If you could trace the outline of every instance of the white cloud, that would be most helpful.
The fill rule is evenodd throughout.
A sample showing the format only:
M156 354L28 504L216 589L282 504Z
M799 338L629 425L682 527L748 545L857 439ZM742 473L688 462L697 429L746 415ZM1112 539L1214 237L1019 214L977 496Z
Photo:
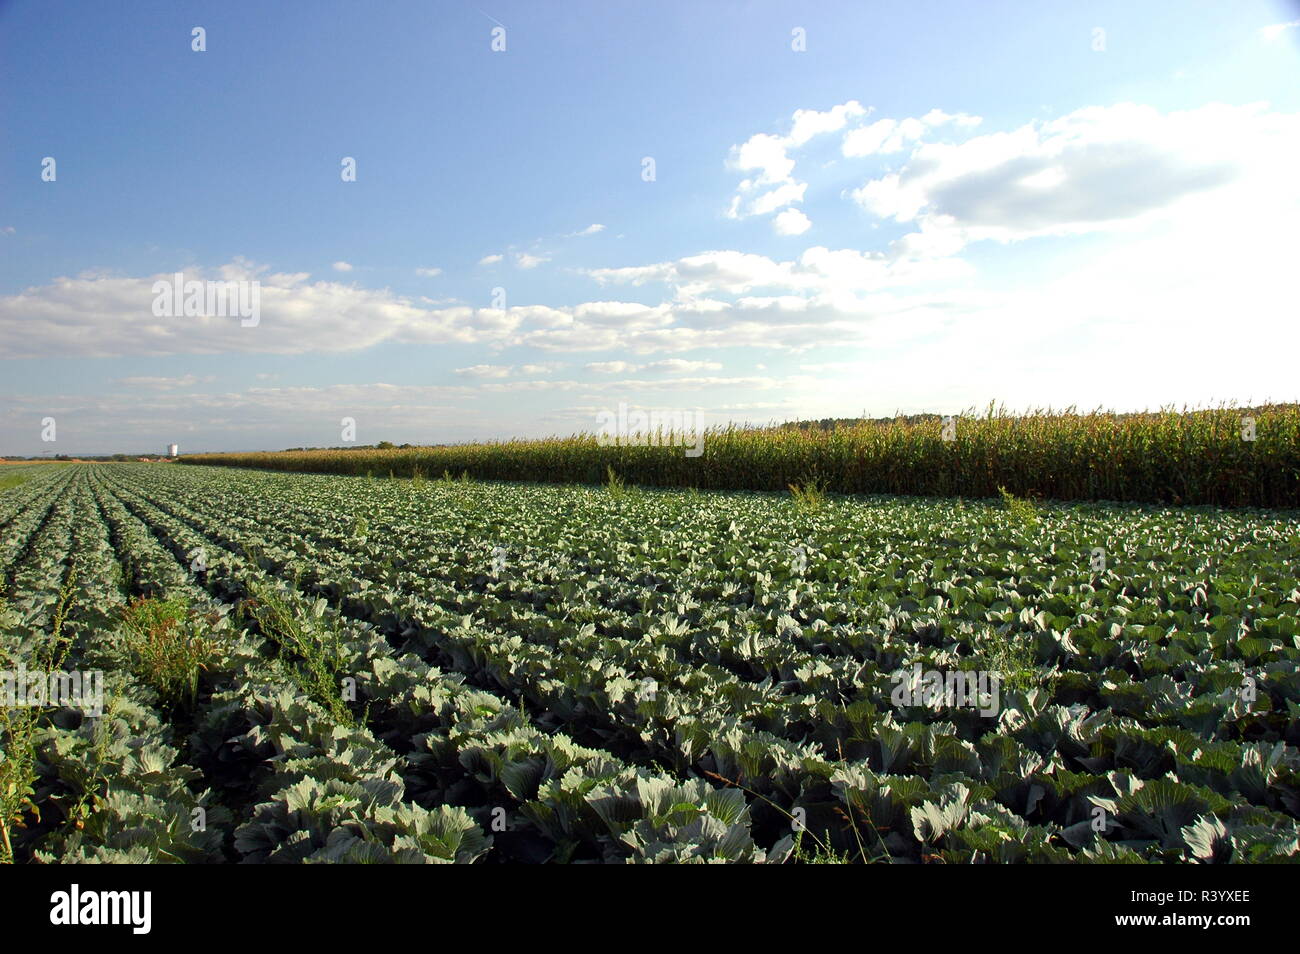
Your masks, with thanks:
M345 261L336 261L331 266L334 271L345 273L353 271L353 265Z
M531 309L499 315L499 343L626 355L595 380L532 381L473 374L462 386L350 385L331 387L261 387L238 393L194 394L140 382L138 394L110 396L15 394L0 402L0 439L11 454L46 451L30 422L50 413L59 419L60 449L68 452L148 449L174 437L187 449L338 444L338 417L357 417L361 442L444 440L525 433L531 397L558 394L599 394L614 402L642 391L669 399L689 391L717 397L706 405L724 416L779 407L783 416L801 418L926 411L957 413L996 398L1015 408L1049 405L1133 409L1171 403L1205 404L1221 399L1295 400L1294 355L1300 343L1291 290L1294 246L1287 241L1295 204L1235 206L1237 219L1220 217L1190 229L1186 220L1163 222L1147 232L1115 234L1099 254L1077 260L1048 282L1016 281L1007 291L960 288L942 295L928 288L903 296L885 288L861 300L842 300L829 293L797 295L778 293L700 306L694 301L651 307L628 302L590 303L584 308ZM880 280L881 259L860 251L820 249L788 264L727 258L732 268L783 274L799 282L870 283ZM798 375L730 374L675 356L645 364L636 355L738 345L806 354ZM508 409L493 416L490 396L513 397ZM466 308L457 320L485 322ZM1215 234L1227 225L1233 242ZM990 368L1015 370L990 377Z
M466 308L387 327L395 341L444 322L494 328L488 343L624 356L593 380L531 380L476 373L454 386L371 384L330 387L259 387L236 393L186 393L191 375L132 379L136 392L102 395L13 394L0 401L0 440L10 454L47 451L31 422L48 413L58 417L61 452L159 449L160 440L178 439L186 450L337 444L339 416L357 417L360 442L445 440L526 433L526 408L548 413L542 396L596 394L600 401L634 400L639 390L668 402L681 393L698 392L716 400L697 400L723 416L779 409L785 418L962 411L995 397L1013 407L1064 406L1132 408L1233 399L1295 400L1294 356L1300 343L1294 308L1291 230L1296 202L1270 204L1225 203L1214 218L1161 220L1142 232L1119 232L1040 283L1030 267L1006 290L959 287L941 294L926 281L912 294L879 287L865 298L842 298L835 289L897 280L902 263L855 249L810 249L790 263L732 253L713 262L731 271L710 273L703 260L686 269L691 281L716 280L740 286L754 278L786 280L732 302L696 299L651 306L630 302L595 302L564 308L529 306L487 314ZM768 375L761 366L736 376L688 359L701 348L733 349L738 345L805 354L798 374ZM94 325L112 311L116 286L97 285L96 311L68 340L100 341ZM47 332L0 320L0 351ZM492 400L509 400L505 411L493 411ZM306 337L311 324L299 324L294 336ZM674 355L644 364L655 351ZM1014 257L1023 246L1008 246L1001 254ZM30 304L44 300L29 288ZM384 311L366 313L382 323Z
M1273 400L1292 401L1300 397L1291 363L1300 339L1290 293L1293 248L1284 240L1297 208L1292 202L1285 217L1263 207L1236 207L1236 219L1220 218L1196 227L1179 218L1138 233L1120 233L1075 262L1058 279L1016 282L1010 290L949 301L941 335L924 336L901 348L853 349L860 360L837 376L824 372L819 378L822 399L858 411L863 379L869 376L872 394L889 396L872 413L921 410L951 412L985 405L992 397L1020 409L1038 406L1131 409ZM990 368L1016 369L989 379Z
M637 286L660 281L672 286L679 302L688 302L700 311L725 309L728 305L701 297L715 294L738 295L764 288L789 290L810 294L844 295L874 291L893 286L918 285L970 275L969 265L957 259L937 260L912 254L868 252L846 249L833 251L819 245L805 250L797 261L777 261L764 256L731 250L711 251L669 262L645 266L591 270L587 273L601 284L629 284Z
M420 268L416 268L415 272L418 276L425 277L436 277L442 273L442 268L430 267L426 268L422 267Z
M816 136L842 129L850 119L864 116L870 111L863 108L859 102L853 100L824 111L800 109L793 114L791 131L786 140L787 144L792 147L802 146Z
M758 184L776 184L788 181L796 163L786 155L787 143L785 138L768 134L756 134L743 144L733 147L732 167L741 171L759 171Z
M496 264L503 260L503 255L499 254L489 254L480 259L478 263L481 266Z
M790 133L784 136L765 133L756 134L742 144L733 147L727 164L736 171L757 173L742 180L726 214L731 218L766 215L802 201L808 184L793 179L795 160L788 155L789 151L803 146L816 136L842 129L851 119L865 115L869 112L856 101L850 101L825 111L801 109L793 113Z
M901 151L907 143L918 139L925 133L925 126L920 120L909 118L900 121L888 118L884 118L864 127L852 130L844 138L841 148L843 154L847 157L861 157L879 153L888 154Z
M754 174L742 180L731 200L726 215L736 219L777 213L785 222L773 224L778 234L801 234L811 224L804 215L791 214L791 207L804 201L808 184L794 178L795 161L789 154L818 136L839 131L872 113L854 99L825 111L799 110L793 114L789 135L759 133L732 149L728 164L735 170ZM968 130L982 121L978 117L963 113L949 114L935 107L921 118L884 119L847 131L840 148L846 157L895 153L920 140L930 130L947 125Z
M74 278L64 277L0 298L0 353L8 357L35 357L243 353L290 354L355 351L389 340L435 343L494 341L514 331L529 313L509 314L465 307L426 308L391 292L326 281L309 282L309 274L274 274L241 260L212 270L185 270L185 280L259 281L260 313L257 325L243 326L239 317L155 317L153 283L175 279L172 273L133 278L88 271Z
M659 372L675 374L682 374L694 372L722 370L723 366L720 362L712 361L676 359L665 359L640 365L622 360L589 363L584 365L585 369L602 374L609 374L643 372Z
M485 393L546 392L550 391L571 392L610 393L637 391L658 391L677 392L726 388L773 389L783 383L767 377L739 377L711 376L711 377L631 379L622 379L611 381L542 380L536 381L517 381L483 385L480 390Z
M870 365L869 358L857 361L838 361L814 363L802 363L798 365L801 371L813 374L821 374L829 372L856 371L863 371Z
M636 371L637 365L624 361L607 361L605 362L594 362L585 364L584 369L602 374L626 373Z
M601 284L610 283L627 283L639 286L648 282L663 281L669 280L674 274L674 267L672 263L660 263L643 266L628 266L609 268L588 269L586 273Z
M972 240L991 239L1006 242L1035 236L1072 234L1132 227L1182 210L1193 224L1214 204L1222 212L1228 203L1214 199L1232 193L1241 201L1275 202L1297 195L1297 180L1284 157L1300 154L1300 115L1269 112L1263 105L1231 106L1217 104L1165 114L1149 106L1122 104L1109 107L1087 107L1052 121L1031 123L1013 131L982 135L957 144L920 143L901 170L869 181L851 194L864 209L878 216L921 225L921 235L909 236L899 247L917 253L924 245L948 255Z
M1209 341L1227 316L1263 357L1260 381L1275 370L1274 354L1296 340L1287 259L1300 190L1287 162L1300 151L1300 117L1255 107L1216 106L1167 115L1137 106L1099 107L954 145L919 142L897 172L875 179L877 193L857 196L879 214L879 201L914 229L883 251L814 246L783 260L737 250L712 250L671 260L587 271L600 286L664 286L641 301L597 300L559 306L521 304L502 309L442 306L420 299L236 263L214 271L225 278L257 276L262 283L262 320L256 328L241 328L237 319L156 319L150 311L152 278L88 273L0 297L0 354L11 357L360 351L383 342L535 349L533 355L579 355L594 359L587 370L613 377L639 372L659 382L724 370L685 362L695 351L741 347L806 354L833 345L828 361L862 353L875 361L898 358L945 401L989 387L986 368L1008 366L1001 352L1067 373L1068 360L1141 340L1142 354L1104 359L1134 376L1158 349L1159 334L1179 339L1168 351L1194 363L1196 350L1182 340L1193 333ZM983 239L1003 242L1104 229L1114 234L1054 262L1052 285L1037 276L1040 260L1017 260L1014 246L997 252L996 279L980 275L958 255L967 243ZM527 384L483 354L457 362L478 389ZM892 370L871 383L875 393L900 386L899 406L923 393L921 383L901 384ZM1071 393L1066 383L1034 372L1025 376L1054 398ZM983 383L954 358L930 363L951 348L985 373ZM1233 372L1203 376L1228 390L1246 378ZM1170 401L1194 394L1164 375ZM531 376L561 365L536 362L518 373ZM1105 268L1087 261L1101 249L1108 255ZM1146 393L1120 383L1116 394ZM906 350L926 340L927 353Z
M841 151L844 156L854 158L880 154L885 155L898 153L911 144L918 142L929 132L941 126L952 125L961 130L971 129L982 122L982 118L964 113L950 114L935 107L920 118L906 118L899 120L886 117L868 125L854 129L846 134L841 145Z
M769 214L779 209L802 201L807 187L807 183L798 183L790 182L782 185L753 199L749 206L748 215L762 215Z
M508 377L513 369L509 366L481 364L473 366L455 369L456 375L478 378L501 378Z
M790 208L781 212L773 220L773 228L777 234L790 236L804 234L811 226L811 221L801 210Z
M202 378L192 374L174 377L152 376L134 376L117 379L116 383L123 386L137 388L144 388L152 390L172 390L192 387L199 383L209 383L215 380L215 376L206 376Z
M570 234L570 237L583 237L597 234L605 230L605 225L598 223L593 223L586 228Z
M524 269L531 269L550 260L547 256L537 256L526 253L518 253L516 256L516 263L519 268Z
M723 366L720 362L699 360L665 359L644 365L641 370L648 371L661 371L669 373L685 373L722 370Z
M1272 41L1277 39L1281 36L1289 29L1300 28L1300 20L1295 20L1269 25L1261 28L1260 32L1263 38L1268 41Z
M9 357L102 357L120 355L215 354L291 354L356 352L386 342L447 345L532 346L547 352L588 352L620 350L639 355L737 344L801 349L811 345L810 330L820 322L836 334L849 334L866 320L858 302L835 287L844 283L890 284L890 264L864 266L861 275L829 271L813 249L799 262L782 262L734 251L711 252L652 267L630 270L633 277L650 270L673 284L677 300L652 305L618 300L591 301L560 307L531 304L506 308L428 307L387 291L323 281L310 283L308 274L267 274L265 269L229 266L214 271L228 279L256 274L261 284L261 321L254 327L242 327L238 318L156 318L152 313L152 282L172 275L131 278L94 274L65 278L0 299L0 352ZM712 296L750 293L752 289L772 289L779 294L730 302ZM627 281L624 269L599 276L604 281Z
M983 121L981 117L963 113L949 114L935 107L921 118L921 122L930 127L935 127L946 124L951 123L964 127L972 127L978 125Z
M588 274L599 283L626 283L637 285L659 281L672 283L681 294L692 297L716 291L739 293L756 286L779 284L789 285L792 281L792 263L779 263L760 255L731 250L718 250L685 257L676 261L643 266L589 270Z

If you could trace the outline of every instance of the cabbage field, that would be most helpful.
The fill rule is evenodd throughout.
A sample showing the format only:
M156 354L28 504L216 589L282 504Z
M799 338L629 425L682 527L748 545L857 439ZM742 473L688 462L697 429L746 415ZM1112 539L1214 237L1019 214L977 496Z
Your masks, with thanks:
M1103 504L672 490L310 475L154 464L18 467L28 479L0 493L0 689L12 697L0 710L0 856L15 861L543 863L1295 862L1300 831L1300 515L1293 511ZM55 698L77 674L82 698ZM103 696L86 701L98 673Z

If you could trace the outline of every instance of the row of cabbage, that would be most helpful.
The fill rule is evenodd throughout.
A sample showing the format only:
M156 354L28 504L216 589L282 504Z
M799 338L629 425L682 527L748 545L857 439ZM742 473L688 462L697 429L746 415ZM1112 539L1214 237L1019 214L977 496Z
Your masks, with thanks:
M354 679L365 721L394 754L409 802L463 808L492 838L501 860L784 859L795 833L841 857L905 860L1275 860L1295 857L1297 803L1297 544L1294 514L1061 507L1022 521L980 503L861 501L799 509L774 497L634 493L116 467L96 477L213 600L238 604L272 578L311 598L328 631L366 632L381 656L336 659L335 676ZM999 711L896 703L901 678L913 670L996 669L1004 681ZM478 702L435 729L394 716L387 691L432 665Z
M104 713L91 716L69 707L43 709L27 740L35 754L32 794L14 826L13 857L49 861L474 861L525 826L549 833L547 855L563 844L599 860L768 860L749 838L744 797L633 766L533 727L517 708L392 648L371 626L341 618L321 600L309 601L232 553L197 573L191 569L194 538L129 492L106 486L102 470L86 470L15 503L14 516L32 520L4 612L4 650L8 662L39 668L51 642L67 649L58 660L65 668L104 671L108 683ZM216 651L205 663L203 688L189 712L167 706L131 676L137 666L121 640L120 612L129 596L183 595ZM320 695L308 669L321 658L310 648L329 642L332 668L357 675L362 699L347 707ZM449 803L449 790L481 794L475 813ZM541 761L547 778L524 779L521 768ZM539 851L525 836L511 852ZM420 781L419 797L408 788L407 778ZM770 857L788 855L789 842Z

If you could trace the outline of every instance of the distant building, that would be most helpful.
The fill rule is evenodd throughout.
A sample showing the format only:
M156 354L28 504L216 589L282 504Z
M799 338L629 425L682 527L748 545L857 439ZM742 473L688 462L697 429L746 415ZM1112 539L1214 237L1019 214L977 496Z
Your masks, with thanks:
M174 458L178 456L178 445L174 443L168 445L167 456Z

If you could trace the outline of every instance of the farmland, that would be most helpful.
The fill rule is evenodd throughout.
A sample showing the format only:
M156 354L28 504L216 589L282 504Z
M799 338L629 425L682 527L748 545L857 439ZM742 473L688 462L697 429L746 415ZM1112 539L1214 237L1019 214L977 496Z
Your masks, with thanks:
M1098 862L1295 861L1300 830L1300 524L1296 511L974 499L671 490L298 474L177 465L76 465L18 470L28 479L0 493L4 671L103 673L102 715L55 705L4 708L0 851L13 861L333 862ZM933 691L932 675L979 677L980 698Z

